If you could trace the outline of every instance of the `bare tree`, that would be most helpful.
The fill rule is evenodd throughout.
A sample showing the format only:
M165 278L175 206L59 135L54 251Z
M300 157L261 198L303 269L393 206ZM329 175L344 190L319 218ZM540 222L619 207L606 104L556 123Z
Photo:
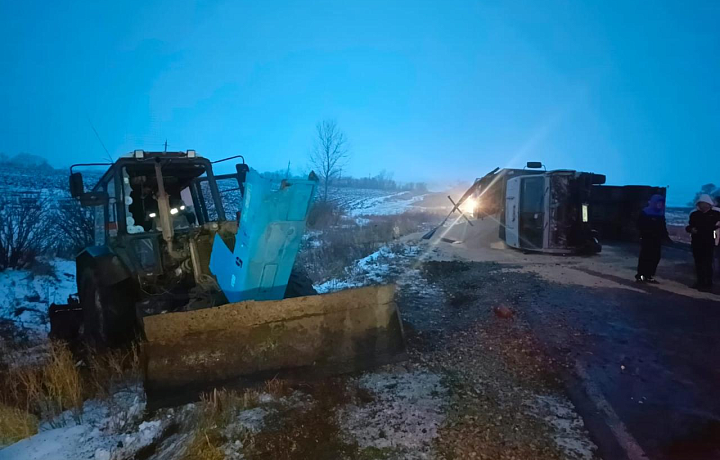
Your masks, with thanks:
M346 138L343 132L338 128L335 120L324 120L316 125L316 135L315 144L310 155L310 163L323 183L323 201L327 201L329 185L339 174L349 155Z
M47 200L41 197L39 193L33 192L21 192L4 196L0 202L0 271L9 268L22 268L33 262L38 253L42 251L46 245L45 218L43 210Z
M716 200L720 197L720 187L718 187L714 184L710 183L711 184L706 184L702 186L700 191L696 193L694 198L692 202L688 203L688 206L696 206L697 202L702 194L708 194Z
M83 248L92 243L94 236L94 216L92 207L82 207L77 199L63 199L57 201L52 208L50 213L49 224L53 229L52 236L48 241L52 248L58 255L68 257L74 256Z

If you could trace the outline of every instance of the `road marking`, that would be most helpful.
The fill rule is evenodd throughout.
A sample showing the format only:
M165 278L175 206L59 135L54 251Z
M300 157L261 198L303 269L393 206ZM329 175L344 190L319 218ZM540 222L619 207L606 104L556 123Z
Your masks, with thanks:
M626 453L628 460L647 460L648 458L643 450L616 413L610 404L596 385L592 383L588 374L585 369L580 363L576 361L575 366L576 372L583 382L586 393L598 410L603 414L605 421L621 447Z

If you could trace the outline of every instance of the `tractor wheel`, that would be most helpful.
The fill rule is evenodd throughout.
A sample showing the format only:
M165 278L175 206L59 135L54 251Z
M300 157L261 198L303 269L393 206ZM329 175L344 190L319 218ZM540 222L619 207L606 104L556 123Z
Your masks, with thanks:
M113 348L128 344L136 335L137 330L136 325L134 304L130 292L130 288L122 283L113 286L105 287L100 286L95 272L91 269L86 269L83 274L80 292L80 299L83 315L83 338L87 344L97 349Z
M304 297L302 296L318 295L317 291L314 289L312 281L304 270L293 269L289 278L285 293L285 298Z

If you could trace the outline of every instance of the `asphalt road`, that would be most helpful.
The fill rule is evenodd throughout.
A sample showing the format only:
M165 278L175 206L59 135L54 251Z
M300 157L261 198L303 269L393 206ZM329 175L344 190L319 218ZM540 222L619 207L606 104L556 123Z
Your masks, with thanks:
M720 459L720 288L714 294L703 294L689 288L693 281L692 255L686 250L665 248L658 275L662 285L637 284L634 279L637 245L605 246L602 254L588 258L526 254L502 247L492 239L496 233L491 229L466 234L461 244L436 244L444 258L467 260L472 263L478 283L489 282L498 292L522 292L511 304L530 324L535 335L549 353L570 363L564 377L567 392L581 414L602 457L608 460L624 459L693 460ZM507 276L503 279L487 275L494 261L506 267Z
M612 459L624 452L628 458L675 459L720 459L720 302L667 292L650 285L642 286L642 293L624 289L579 287L548 283L539 290L528 311L538 337L551 349L569 354L576 363L575 373L568 377L569 391L596 437L604 458ZM637 288L636 282L617 276L593 271L592 275ZM618 451L610 438L615 438L622 451ZM608 434L599 422L603 422L611 428ZM603 410L603 402L609 403L611 411Z

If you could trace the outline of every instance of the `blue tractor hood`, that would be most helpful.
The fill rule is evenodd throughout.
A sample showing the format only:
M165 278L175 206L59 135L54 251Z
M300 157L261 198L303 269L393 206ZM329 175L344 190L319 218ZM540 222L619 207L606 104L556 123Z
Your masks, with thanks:
M247 174L240 221L233 252L231 251L219 235L215 235L210 261L210 270L230 303L248 300L278 300L283 298L305 228L308 214L318 183L312 180L286 180L279 184L263 177L256 170L250 170Z

